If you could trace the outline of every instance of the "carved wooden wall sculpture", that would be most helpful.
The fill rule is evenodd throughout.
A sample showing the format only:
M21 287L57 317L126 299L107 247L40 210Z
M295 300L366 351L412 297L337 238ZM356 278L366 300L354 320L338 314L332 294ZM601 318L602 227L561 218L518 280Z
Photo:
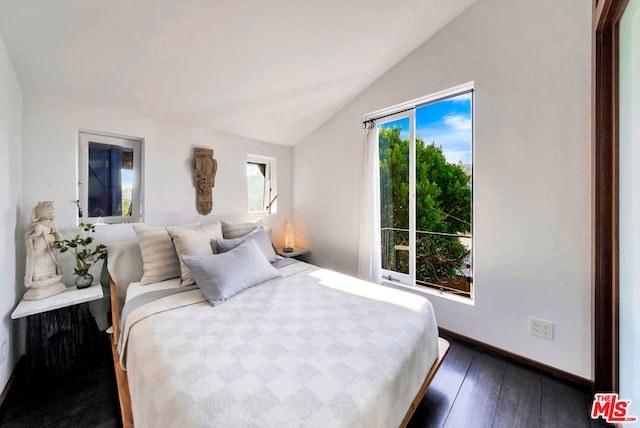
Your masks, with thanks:
M194 184L196 188L197 204L197 209L200 214L205 215L211 213L213 206L213 188L215 184L215 177L217 170L217 160L213 158L213 149L198 148L194 148L193 171L194 169Z

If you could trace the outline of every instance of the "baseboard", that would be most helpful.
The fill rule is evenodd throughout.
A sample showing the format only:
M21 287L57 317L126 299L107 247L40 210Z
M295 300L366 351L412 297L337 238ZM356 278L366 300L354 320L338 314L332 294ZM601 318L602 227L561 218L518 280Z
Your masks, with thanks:
M593 393L594 389L594 381L582 377L556 368L525 357L465 336L444 328L439 327L440 334L446 335L471 345L512 360L522 365L532 367L548 374L554 377L566 380L573 383L587 391Z
M0 396L0 409L3 405L5 400L8 395L17 373L21 370L24 358L22 355L13 369L11 375Z

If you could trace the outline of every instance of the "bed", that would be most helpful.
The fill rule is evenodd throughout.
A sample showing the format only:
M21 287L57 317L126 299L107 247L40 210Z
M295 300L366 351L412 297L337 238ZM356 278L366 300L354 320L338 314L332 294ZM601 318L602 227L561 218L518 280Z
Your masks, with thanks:
M144 285L129 278L141 277L137 271L110 280L113 324L112 350L124 427L201 426L296 426L385 427L406 425L448 350L446 341L439 339L432 306L426 298L363 281L305 263L277 261L278 277L246 289L218 305L212 306L197 286L181 287L179 278ZM111 266L124 259L131 261L135 246L129 242L127 251L109 255ZM120 318L123 301L126 320ZM160 297L146 301L152 295ZM131 302L145 302L137 306Z

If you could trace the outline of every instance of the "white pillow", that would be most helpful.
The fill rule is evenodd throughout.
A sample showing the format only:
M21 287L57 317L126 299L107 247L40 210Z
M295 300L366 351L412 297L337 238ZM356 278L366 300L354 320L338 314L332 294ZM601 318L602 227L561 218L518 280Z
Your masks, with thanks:
M216 305L239 293L245 289L275 278L282 276L264 257L254 240L250 239L244 243L226 253L203 256L183 256L183 260L190 270L197 284L205 297L211 304Z
M200 226L200 222L181 226L161 227L155 227L143 225L134 225L133 228L137 236L143 263L143 275L141 280L142 284L149 284L177 277L181 275L179 260L172 241L167 229L175 230L192 228Z
M184 263L182 259L183 255L196 256L213 255L211 241L222 237L221 225L218 221L209 225L199 227L192 229L187 229L169 230L169 234L172 238L179 260L181 275L181 285L186 286L194 284L194 280L188 268Z

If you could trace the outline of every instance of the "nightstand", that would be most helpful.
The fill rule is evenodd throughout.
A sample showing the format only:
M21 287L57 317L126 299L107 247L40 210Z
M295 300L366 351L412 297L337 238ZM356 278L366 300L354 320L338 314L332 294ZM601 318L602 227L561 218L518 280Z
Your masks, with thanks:
M100 282L94 282L90 287L78 290L75 286L69 287L63 292L43 299L31 301L27 300L22 300L13 312L10 318L15 319L26 317L27 323L27 340L26 347L30 370L34 372L45 371L52 375L66 374L79 358L90 353L98 342L99 331L91 314L87 302L103 298L103 291Z
M277 249L277 254L283 257L288 258L296 258L296 259L301 256L303 256L309 253L311 251L308 249L298 248L294 248L292 252L284 252L282 247Z

